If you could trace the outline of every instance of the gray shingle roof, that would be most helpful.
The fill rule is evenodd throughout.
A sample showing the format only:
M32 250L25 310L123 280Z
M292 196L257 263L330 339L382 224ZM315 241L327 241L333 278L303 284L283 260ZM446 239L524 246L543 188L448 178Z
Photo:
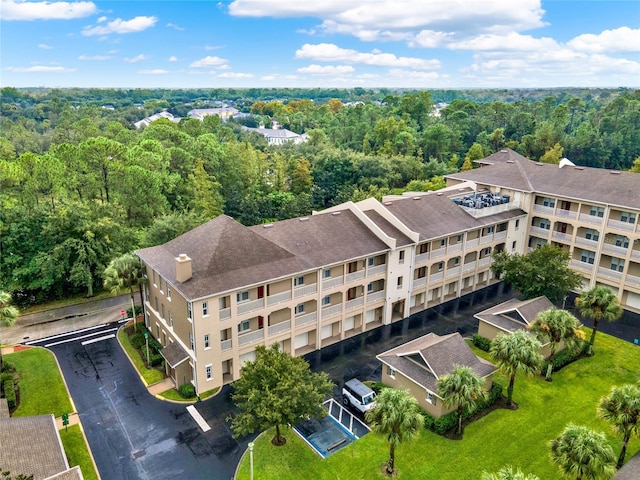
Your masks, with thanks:
M632 458L628 460L618 472L614 479L615 480L636 480L640 479L640 451L638 451Z
M165 360L171 368L174 368L180 364L184 361L189 358L189 356L185 349L177 342L172 342L160 350L160 353Z
M475 355L458 332L443 336L438 336L433 332L421 337L382 353L377 356L379 360L411 379L417 384L436 394L437 389L436 385L438 378L451 372L456 365L471 367L479 376L484 377L496 371L497 367Z
M452 174L445 177L465 181L472 181L480 184L493 185L528 192L534 192L573 199L581 199L592 202L640 209L640 175L632 172L621 172L589 167L567 166L561 168L557 165L534 162L507 148L481 160L489 166ZM587 188L592 185L597 185L597 188Z
M399 247L405 246L414 243L413 241L383 217L376 211L372 209L363 212L387 235L392 238L396 239L396 246Z
M524 300L512 299L490 308L476 314L475 317L488 323L510 332L518 330L525 330L529 324L533 322L539 313L554 306L552 302L545 296L541 296L533 299Z
M45 479L69 469L53 415L42 415L40 416L3 418L0 420L0 467L15 474L33 475L35 480Z

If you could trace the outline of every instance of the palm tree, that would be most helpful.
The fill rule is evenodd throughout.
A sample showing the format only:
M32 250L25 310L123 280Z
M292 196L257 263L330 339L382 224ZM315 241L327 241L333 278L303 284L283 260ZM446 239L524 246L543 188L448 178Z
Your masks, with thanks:
M522 330L518 330L510 334L500 334L491 342L490 353L500 369L510 377L509 384L507 391L507 405L512 406L512 397L516 375L518 371L524 372L525 374L532 375L539 371L543 361L543 357L540 351L542 347L541 343L532 335L528 332Z
M610 396L602 398L598 407L598 414L610 423L615 431L623 436L623 441L621 451L617 463L617 468L621 468L623 464L628 443L632 435L640 436L640 385L627 384L622 386L614 386L611 391Z
M418 435L424 423L417 400L405 390L399 390L391 388L386 388L376 397L376 407L366 412L365 416L374 432L386 436L390 448L388 461L386 465L386 470L389 475L393 474L395 466L395 449L401 443L409 441Z
M18 310L15 306L11 305L11 294L8 292L0 290L0 325L10 326L14 325L16 321L19 314ZM1 341L0 344L0 371L2 371L2 364L3 366L1 347Z
M585 426L577 426L573 424L569 424L558 438L554 439L549 443L551 459L562 471L565 476L575 477L576 480L587 480L610 479L615 473L615 457L612 447L608 444L604 433L594 431Z
M457 431L458 435L462 435L462 419L464 411L472 411L479 402L486 399L487 393L484 388L484 381L471 367L455 365L452 372L439 378L437 382L437 393L443 400L444 405L448 408L456 407L458 422L458 426Z
M614 321L621 317L623 313L623 309L620 305L616 294L609 288L605 286L597 286L585 291L575 299L575 304L579 311L582 317L593 319L593 328L589 342L589 353L591 353L594 343L599 321L604 320L609 322Z
M134 319L134 324L137 330L135 309L134 290L138 286L142 302L142 286L144 282L144 271L139 258L134 253L128 253L112 260L104 271L104 287L110 290L112 294L116 294L123 289L128 289L131 297L132 314Z
M570 312L552 307L542 312L540 312L533 323L529 325L529 329L542 341L549 341L551 352L548 359L548 365L545 379L550 382L553 369L553 362L558 345L562 342L564 342L565 347L571 350L576 348L584 338L584 334L580 329L580 323Z
M511 466L503 466L499 471L495 473L491 473L483 472L482 476L482 480L540 480L540 478L533 474L524 474L519 468L516 470Z

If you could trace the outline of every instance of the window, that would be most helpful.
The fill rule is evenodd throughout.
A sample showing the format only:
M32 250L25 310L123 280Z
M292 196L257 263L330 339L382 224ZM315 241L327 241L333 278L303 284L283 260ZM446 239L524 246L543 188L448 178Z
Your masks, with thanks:
M248 299L249 301L249 293L248 291L245 291L237 293L237 301L238 303L247 301Z
M171 289L169 285L167 283L166 287L167 291L167 299L170 300L171 298Z
M163 303L161 305L161 318L164 319L165 319L165 307Z
M629 223L634 224L636 219L636 214L631 212L621 212L620 219L621 222Z
M330 305L331 303L331 297L332 296L328 295L323 298L322 303L323 306Z
M210 348L210 338L209 334L205 334L204 337L204 348L206 349Z
M446 240L444 239L443 238L440 242L440 246L443 247L447 246L446 245Z
M153 285L156 286L157 284L157 278L155 270L152 272L153 278Z
M163 286L163 279L164 278L160 277L159 282L159 289L162 293L163 289L164 291Z
M246 321L242 321L238 326L238 332L242 332L250 329L250 321L248 320L244 320Z
M405 257L405 251L403 250L402 249L399 253L399 263L402 264L404 263Z
M294 278L294 286L299 286L304 285L304 276L301 276Z
M433 405L436 405L436 399L437 397L433 394L429 392L427 394L427 399L426 397L427 402Z
M417 269L417 278L424 278L426 275L426 267L421 267Z
M591 251L586 250L582 250L581 257L581 261L590 264L594 264L595 253Z
M192 308L192 304L191 302L187 302L187 314L189 321L192 321L193 317Z
M150 301L150 297L149 290L147 286L144 287L145 298L148 303Z
M616 271L621 272L624 270L624 266L625 262L624 259L620 259L615 257L611 259L611 262L610 269Z
M602 218L604 215L604 208L602 207L591 206L589 215L592 216L596 216Z
M219 309L222 310L229 308L230 304L230 297L228 296L224 296L226 297L219 298Z
M516 219L515 224L515 230L518 230L519 226L519 221L520 223L519 219Z
M172 327L173 327L173 318L172 313L173 312L169 311L169 326Z
M544 197L543 200L542 204L543 206L552 208L555 207L555 199Z
M599 233L597 230L591 229L587 229L585 233L585 238L589 240L598 241L599 239Z
M629 239L625 236L621 235L617 235L616 237L615 244L616 246L621 247L628 248L629 244Z
M395 376L396 370L392 368L389 366L387 366L387 373L391 378L395 378Z
M157 296L154 296L155 304L155 308L156 312L159 312L159 304Z
M516 249L517 242L515 241L513 241L512 244L512 251L515 251Z
M205 369L206 373L206 378L207 380L211 380L212 376L212 366L210 365L206 365Z
M331 278L331 269L325 269L323 272L323 277L326 278Z
M370 282L367 286L367 292L369 292L373 291L373 282Z
M457 243L460 243L462 240L462 235L457 235L456 239Z
M371 256L368 260L368 266L371 267L375 265L375 259L372 257Z
M297 314L303 314L305 310L304 304L299 304L294 308L294 312L297 316Z
M488 235L494 233L495 227L496 226L490 226L485 228L485 235Z
M442 271L444 267L444 262L439 262L438 265L438 271Z
M423 254L428 252L428 244L422 244L418 246L418 252L419 254Z
M192 350L194 350L194 341L192 332L189 332L189 336L190 348Z
M460 264L460 257L456 257L454 260L454 265L457 266Z
M203 302L202 305L202 316L204 317L208 315L208 304L207 302Z
M400 289L402 288L403 282L403 278L401 275L397 280L397 288Z
M549 220L544 218L541 218L540 221L539 226L541 229L545 229L549 230L551 225Z

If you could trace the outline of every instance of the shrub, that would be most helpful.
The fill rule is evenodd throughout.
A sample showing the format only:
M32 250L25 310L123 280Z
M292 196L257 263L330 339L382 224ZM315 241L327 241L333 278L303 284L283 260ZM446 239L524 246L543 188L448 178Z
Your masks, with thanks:
M154 353L156 354L150 354L150 366L153 367L162 365L164 359L161 354Z
M478 348L484 351L488 352L490 349L491 344L491 340L478 334L474 334L472 338L472 343Z
M138 305L135 306L136 317L142 314L142 307ZM127 318L132 318L132 310L130 307L126 309L126 312Z
M568 349L564 349L559 352L554 356L553 363L553 370L554 372L559 370L565 366L579 359L587 352L589 344L584 340L581 346L575 350L569 351ZM548 365L548 361L545 361L541 370L541 372L546 372Z
M4 372L0 373L0 384L4 384L4 382L9 380L13 380L14 376L14 373L10 372Z
M179 388L179 391L182 397L186 399L195 397L195 388L192 384L188 383L184 383L186 384L182 384Z
M145 346L145 339L144 335L142 331L139 331L130 336L130 342L133 347L137 349L140 349Z
M16 369L14 365L6 361L3 361L1 372L4 373L9 372L7 373L12 373L16 372Z
M8 404L9 409L12 409L16 407L16 395L14 383L12 379L10 380L4 380L3 385L4 394Z

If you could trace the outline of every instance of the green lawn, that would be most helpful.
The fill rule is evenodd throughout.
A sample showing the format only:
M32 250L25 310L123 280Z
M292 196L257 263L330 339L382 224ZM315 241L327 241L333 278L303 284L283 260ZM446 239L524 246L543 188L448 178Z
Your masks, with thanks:
M15 366L19 374L20 404L12 416L19 417L52 414L57 417L65 413L73 412L73 408L56 361L52 353L43 348L31 348L3 356L5 360Z
M517 377L513 398L519 405L519 410L497 410L466 427L463 439L459 441L447 439L425 430L417 441L409 444L400 444L396 454L396 464L400 479L431 479L446 480L479 479L482 471L494 471L506 464L517 466L544 479L560 478L560 472L549 459L547 442L557 436L569 422L586 425L605 432L617 456L621 443L608 424L596 416L596 408L601 397L607 394L612 386L639 381L640 348L599 332L595 346L595 356L582 359L553 374L553 382L549 383L538 377ZM280 480L305 478L324 479L366 479L385 478L379 467L387 460L388 448L384 439L370 433L350 446L322 460L290 430L286 430L287 444L283 447L273 447L270 442L273 432L262 435L255 441L254 460L255 478ZM244 480L249 479L249 457L245 454L237 479ZM627 452L627 460L640 448L640 441L636 438L630 442ZM508 381L499 375L497 379L506 385Z
M136 369L145 381L147 385L151 385L164 379L165 377L163 373L157 369L153 368L147 368L145 362L141 357L139 353L131 344L128 336L124 328L120 328L118 332L118 339L131 360L132 360Z
M86 445L85 440L79 425L74 425L60 431L61 439L71 467L79 465L85 480L98 480L98 476Z

